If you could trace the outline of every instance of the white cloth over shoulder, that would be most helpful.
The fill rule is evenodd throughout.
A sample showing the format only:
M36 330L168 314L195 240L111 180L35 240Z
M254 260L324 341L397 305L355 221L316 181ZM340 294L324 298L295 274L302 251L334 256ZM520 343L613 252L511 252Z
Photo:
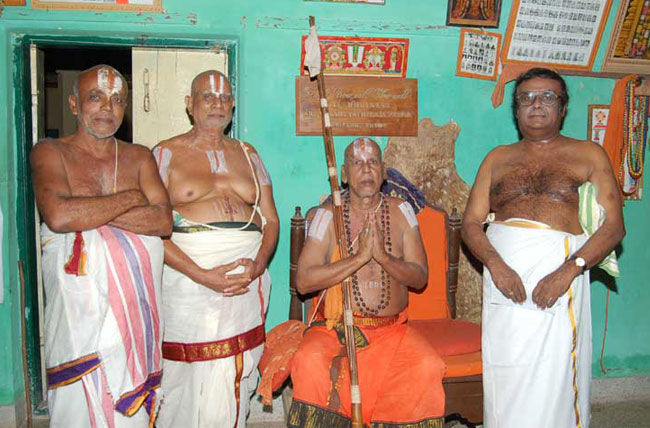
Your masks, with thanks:
M257 366L263 350L263 343L236 356L219 357L189 362L168 359L165 353L163 385L165 395L157 423L159 428L173 428L181 426L185 428L244 427L250 398L256 387L258 378ZM271 280L267 270L249 285L249 291L242 295L227 297L194 282L183 274L166 265L163 276L163 313L165 321L165 345L169 342L192 345L218 341L225 341L264 325L264 319L268 304ZM241 258L255 258L261 245L262 235L259 231L247 231L232 229L221 229L188 233L174 232L171 240L200 267L206 269L226 264ZM239 411L236 396L238 365L241 378L239 385Z
M519 305L504 297L494 284L488 269L484 269L483 283L482 344L484 396L484 427L489 428L574 428L578 419L582 428L589 428L590 418L591 340L590 288L588 272L574 279L569 290L549 309L539 310L532 301L532 294L539 281L557 268L586 242L586 235L573 235L552 229L541 223L518 219L489 225L487 237L506 264L517 272L525 286L527 299L524 304Z

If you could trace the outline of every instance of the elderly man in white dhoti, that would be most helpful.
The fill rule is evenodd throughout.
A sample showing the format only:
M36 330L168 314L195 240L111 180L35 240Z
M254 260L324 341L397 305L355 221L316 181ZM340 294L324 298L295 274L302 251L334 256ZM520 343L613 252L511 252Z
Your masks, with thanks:
M69 103L72 113L77 116L78 128L74 134L59 139L39 141L31 153L32 176L36 200L42 216L43 277L46 296L45 319L45 354L49 387L50 428L147 427L153 424L158 404L157 393L161 379L161 351L162 335L159 310L163 247L160 237L170 235L172 223L170 205L153 157L147 148L119 141L113 136L121 124L126 106L127 82L113 67L101 65L82 72L77 79Z
M590 420L591 335L589 270L609 254L625 234L620 197L615 178L604 150L596 144L564 137L559 133L569 100L565 83L557 73L547 69L535 68L518 77L513 98L513 109L523 139L516 143L497 147L489 153L481 165L468 201L462 233L467 246L484 264L482 343L485 423L485 428L549 428L588 427ZM607 212L605 220L595 233L579 219L579 213L595 206ZM492 221L484 233L484 223L489 212ZM592 201L581 197L592 194Z
M186 106L195 123L190 131L161 143L153 149L162 179L168 190L174 211L174 224L171 239L165 241L165 267L163 277L163 312L165 319L163 391L165 395L157 424L158 428L244 427L250 399L258 380L257 366L263 349L265 313L267 309L271 278L266 268L277 242L279 223L272 192L271 180L256 150L249 144L228 138L223 132L231 121L234 102L230 84L224 75L215 71L205 71L192 81L191 96L186 97Z

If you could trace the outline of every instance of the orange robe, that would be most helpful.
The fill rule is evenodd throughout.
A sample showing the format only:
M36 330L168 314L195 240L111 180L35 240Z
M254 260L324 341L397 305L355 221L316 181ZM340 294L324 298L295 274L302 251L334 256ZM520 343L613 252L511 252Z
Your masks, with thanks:
M434 350L421 335L406 324L406 310L394 318L392 324L378 327L356 324L360 319L363 324L381 323L382 318L355 318L355 323L363 337L357 339L357 356L362 408L364 425L370 428L442 428L444 423L444 391L442 385L445 367L443 362ZM333 329L328 330L325 325L315 325L308 329L293 360L291 375L294 387L292 404L288 419L288 427L321 428L349 427L351 410L348 361L344 351L342 323L338 323ZM363 341L364 346L360 346L359 340Z

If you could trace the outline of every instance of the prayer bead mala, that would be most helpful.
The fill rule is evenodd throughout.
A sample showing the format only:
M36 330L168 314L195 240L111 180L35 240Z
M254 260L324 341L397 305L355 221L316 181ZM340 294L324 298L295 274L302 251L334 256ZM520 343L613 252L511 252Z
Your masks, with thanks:
M359 281L356 272L352 275L352 292L356 304L361 310L364 316L376 316L379 312L387 307L391 298L391 278L380 265L381 271L381 298L377 308L370 308L363 298L359 285ZM387 200L382 193L380 202L381 212L381 229L385 244L388 255L392 253L392 245L390 225L390 213ZM350 197L348 192L344 198L343 205L343 211L344 227L347 240L349 247L349 253L353 254L353 246L351 238L350 217Z

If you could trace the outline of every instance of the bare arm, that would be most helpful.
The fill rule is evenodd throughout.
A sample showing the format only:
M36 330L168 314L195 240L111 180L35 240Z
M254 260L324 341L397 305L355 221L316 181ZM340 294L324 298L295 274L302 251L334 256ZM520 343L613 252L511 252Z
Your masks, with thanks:
M84 196L73 196L67 177L61 154L51 143L45 142L36 145L31 154L30 159L35 197L40 212L45 222L52 231L62 233L90 230L107 224L115 218L134 208L147 205L147 199L141 191L136 189L123 191L109 195L88 197Z
M603 149L594 143L589 149L589 160L592 167L588 179L598 187L598 201L606 211L606 218L603 224L573 256L583 258L586 263L585 269L593 267L609 254L625 235L620 194L616 180L607 157ZM552 307L558 298L566 292L574 278L582 274L583 269L576 265L572 260L568 260L556 270L541 280L533 292L533 299L540 308Z
M496 286L504 296L518 303L524 302L526 298L525 289L520 278L503 260L488 240L483 228L483 223L490 210L490 200L491 172L495 153L491 152L486 157L480 167L470 193L464 216L463 224L461 232L463 240L471 251L488 269Z
M386 252L384 246L384 242L382 234L375 216L371 216L371 228L374 228L373 241L373 257L393 279L404 285L417 290L424 288L427 282L428 272L426 253L422 241L418 226L411 227L405 223L405 229L402 235L403 243L403 259L400 259Z
M593 267L601 261L610 253L626 234L622 211L622 203L616 180L605 152L600 146L594 144L595 148L592 161L592 169L589 180L598 187L598 202L602 205L606 212L605 222L590 238L585 244L575 255L585 259L587 269Z
M273 196L272 185L263 185L261 189L260 207L262 214L266 219L266 224L264 228L261 246L254 261L255 267L251 280L262 274L267 267L270 258L274 252L277 244L279 229L279 220Z
M267 171L263 164L259 155L251 145L247 144L250 154L258 185L260 186L260 197L259 206L263 215L266 220L266 225L264 226L262 242L259 250L254 260L246 259L242 261L245 268L244 273L252 281L261 275L267 267L269 260L274 252L277 244L279 229L279 220L273 196L273 191L271 181Z
M140 189L146 197L148 202L147 205L133 208L113 219L109 224L113 226L139 234L158 236L168 236L171 234L172 220L169 198L160 178L154 158L148 150L138 147L141 152L137 158L141 160L138 177Z
M371 237L369 229L363 231L359 238L359 249L357 253L349 257L330 263L330 257L335 244L337 245L334 231L333 222L330 222L322 240L313 237L308 235L298 261L296 281L298 290L302 295L328 288L339 283L357 271L372 258Z

